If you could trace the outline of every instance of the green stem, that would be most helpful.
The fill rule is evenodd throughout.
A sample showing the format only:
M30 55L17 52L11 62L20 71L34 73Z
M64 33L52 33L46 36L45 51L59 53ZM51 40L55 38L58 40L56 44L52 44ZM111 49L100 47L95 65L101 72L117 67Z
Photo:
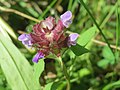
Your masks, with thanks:
M111 9L110 11L103 21L100 25L100 28L103 28L104 26L110 18L113 13L116 9L117 5L117 2Z
M56 2L58 0L53 0L49 6L47 6L47 7L40 17L38 18L41 19L46 15L46 14L52 7Z
M21 16L24 17L28 19L39 23L41 21L37 19L23 13L13 9L5 8L0 6L0 10L6 12L11 12Z
M62 58L60 57L58 57L58 60L60 64L61 68L62 69L67 82L67 89L65 90L70 90L70 80L69 75L67 71L66 67L62 61Z
M71 10L73 0L69 0L68 9L69 10Z
M83 1L84 0L79 0L77 1L81 2L82 6L83 5L87 12L90 16L96 26L103 37L108 46L113 54L114 56L114 52L113 52L107 39L103 33L101 29L96 21L91 13L86 5Z

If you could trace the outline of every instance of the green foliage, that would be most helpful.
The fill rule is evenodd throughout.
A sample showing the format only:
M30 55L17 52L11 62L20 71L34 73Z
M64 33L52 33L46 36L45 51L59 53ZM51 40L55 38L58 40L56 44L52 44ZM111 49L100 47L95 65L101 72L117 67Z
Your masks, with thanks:
M52 83L48 83L45 87L44 90L51 90L53 88L51 88L53 84L53 82L50 82Z
M72 46L68 49L62 51L63 56L62 57L64 63L71 82L71 90L120 90L120 83L119 79L120 75L120 47L120 0L91 0L93 1L87 0L11 0L0 0L0 90L39 90L43 89L44 90L65 90L67 86L66 78L63 73L65 73L61 69L59 64L56 59L57 58L55 55L51 55L47 56L45 60L41 60L37 63L32 64L32 59L35 53L35 49L26 47L22 45L22 43L17 40L18 36L23 33L31 33L33 25L37 23L32 21L32 19L24 17L23 15L16 15L16 12L12 11L12 12L7 9L1 11L1 7L4 7L14 9L30 16L37 19L38 21L44 19L48 16L54 16L58 20L60 15L67 10L71 10L73 17L72 19L73 21L71 25L67 30L69 32L79 33L80 36L77 40L77 46ZM112 52L110 48L105 44L108 43L112 45ZM82 3L79 1L83 1Z
M89 52L89 50L88 50L85 48L84 48L91 39L92 41L92 39L95 35L96 28L94 27L92 27L80 35L78 39L77 40L77 45L73 46L72 45L70 49L73 51L75 55L79 56L85 53Z
M93 37L94 39L95 33L97 28L96 27L92 27L88 29L88 30L81 34L77 41L78 44L82 46L85 46L89 43L88 42L92 40Z
M0 55L0 61L1 67L5 75L8 82L13 90L35 90L39 89L39 86L36 85L33 79L33 70L29 63L28 62L25 58L20 52L14 45L13 43L0 33L0 52L1 50ZM14 71L14 75L13 73Z
M38 63L34 63L34 79L39 86L39 78L44 70L44 60L42 58Z
M104 69L108 67L107 66L115 64L115 58L113 54L110 49L106 46L106 48L105 46L102 52L102 56L105 58L101 60L97 63L99 67L104 68Z
M85 76L89 75L91 73L89 69L85 68L81 69L78 73L79 73L79 77L82 78Z
M102 89L105 90L112 90L115 89L113 90L118 89L120 88L120 81L116 81L116 82L111 83L107 85Z
M73 52L75 55L79 56L85 53L89 52L89 50L88 50L82 46L81 46L78 44L74 46L71 46L70 48Z

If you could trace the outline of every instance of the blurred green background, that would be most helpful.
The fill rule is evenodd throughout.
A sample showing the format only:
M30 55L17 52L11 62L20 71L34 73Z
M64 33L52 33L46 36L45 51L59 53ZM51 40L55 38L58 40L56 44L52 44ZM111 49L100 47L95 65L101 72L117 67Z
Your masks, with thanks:
M114 0L84 0L85 3L92 14L92 15L102 30L108 41L111 45L114 55L113 54L110 50L101 34L100 34L98 30L96 30L96 34L90 41L86 47L91 51L88 53L84 54L80 56L75 56L75 54L69 50L66 51L63 56L63 61L69 71L71 82L71 90L120 90L120 80L119 82L120 76L120 1ZM73 16L73 22L68 30L68 33L72 32L76 32L80 34L80 35L94 26L94 22L92 20L90 16L82 4L79 3L79 0L0 0L0 30L5 32L7 36L8 34L8 38L13 41L14 45L21 51L23 56L25 56L30 64L30 67L34 68L33 67L32 59L34 54L36 53L34 49L31 49L24 46L17 39L18 36L23 33L30 33L32 30L32 26L37 23L35 20L32 20L31 17L33 17L39 20L42 20L49 16L53 16L57 19L59 19L59 16L66 11L69 10L72 12ZM45 69L41 76L41 78L39 78L39 81L43 87L48 83L54 81L58 81L60 82L56 85L58 89L56 90L65 90L66 81L63 78L63 73L60 69L58 63L54 60L47 58L49 59L45 59ZM6 76L7 68L5 72L5 70L0 68L0 90L11 90L11 85L9 85L7 79L6 81ZM0 64L3 69L3 64L1 60ZM14 71L13 70L11 73L11 78L14 73ZM20 13L16 13L16 11L22 12ZM12 48L12 47L10 43L10 47L7 48ZM25 15L21 15L21 13L24 13ZM0 50L1 54L2 56L2 50L1 52ZM31 16L29 19L28 16ZM4 38L0 40L2 41ZM17 81L13 81L13 83L15 82ZM25 76L28 77L29 79L29 76ZM29 90L31 89L26 89Z

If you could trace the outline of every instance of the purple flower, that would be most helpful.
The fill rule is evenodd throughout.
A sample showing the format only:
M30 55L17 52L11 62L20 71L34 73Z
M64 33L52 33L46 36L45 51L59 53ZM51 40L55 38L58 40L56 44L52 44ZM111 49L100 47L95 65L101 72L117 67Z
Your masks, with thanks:
M32 44L31 39L32 41L30 34L23 34L19 36L18 39L20 42L21 40L23 44L28 46L28 47L32 46Z
M63 24L67 29L72 22L71 17L72 19L72 15L71 11L66 11L65 13L60 16L60 18Z
M31 47L35 47L38 53L35 55L32 61L37 63L39 60L40 59L44 58L45 57L51 53L56 54L54 55L60 56L60 52L62 49L63 48L73 45L76 45L76 40L75 42L76 38L77 40L78 34L73 34L72 36L72 34L68 37L65 33L64 29L69 27L69 26L72 22L72 15L71 11L66 11L65 13L61 15L59 20L56 22L55 18L50 16L46 18L47 19L41 21L41 22L34 25L33 28L33 32L32 32L29 34L23 34L18 37L19 42L20 41L22 41L23 44L28 46ZM68 43L68 46L67 45Z
M71 35L70 33L67 44L70 48L72 44L74 47L76 44L76 39L78 38L79 34L76 33L72 33Z
M40 59L44 58L44 54L42 52L38 52L34 57L32 60L34 62L38 63L39 59Z

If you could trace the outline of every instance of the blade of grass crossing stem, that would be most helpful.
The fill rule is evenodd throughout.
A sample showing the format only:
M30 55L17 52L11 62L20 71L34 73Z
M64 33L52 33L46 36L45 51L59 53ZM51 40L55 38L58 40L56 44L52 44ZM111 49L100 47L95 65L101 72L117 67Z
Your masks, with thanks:
M25 84L27 88L27 90L39 90L40 88L38 84L39 83L36 83L33 79L33 70L32 65L31 67L29 63L25 58L16 47L12 42L2 35L2 33L0 33L0 41L4 46L7 52L8 52L12 59L12 61L16 67L19 73ZM14 75L14 72L9 73L11 74L11 77L13 73ZM2 57L5 58L7 57ZM23 90L25 89L20 89ZM11 68L10 66L9 68Z
M110 49L114 56L114 52L113 52L107 39L103 33L101 29L97 23L93 16L86 5L83 1L84 0L78 0L78 2L82 4L86 10L87 12L90 16L96 26L104 39Z

